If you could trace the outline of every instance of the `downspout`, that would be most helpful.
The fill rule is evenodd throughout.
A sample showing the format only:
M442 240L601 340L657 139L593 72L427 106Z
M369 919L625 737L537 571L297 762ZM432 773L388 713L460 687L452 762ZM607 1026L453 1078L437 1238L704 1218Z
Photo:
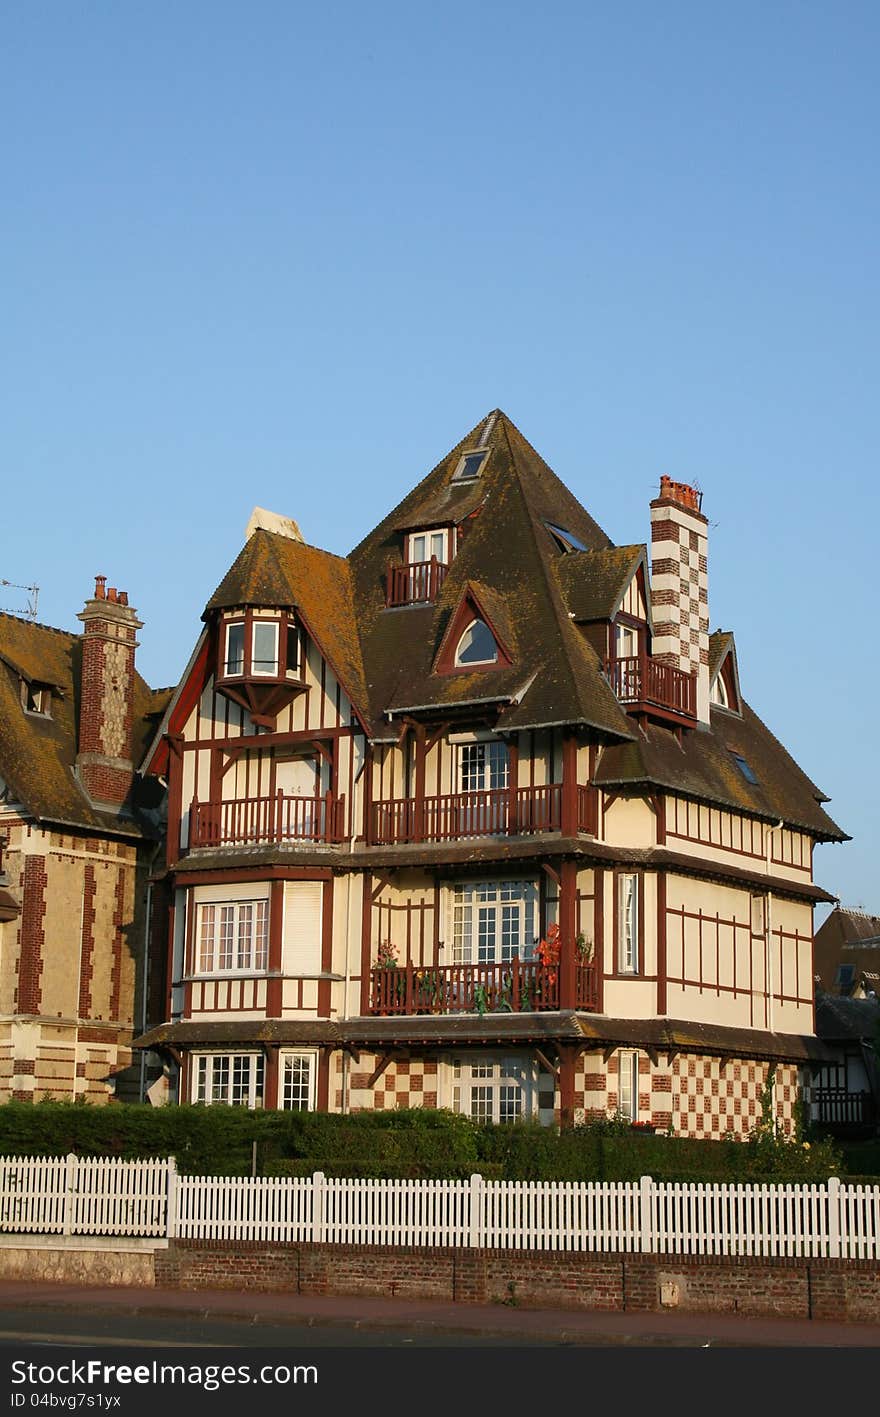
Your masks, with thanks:
M346 909L345 940L345 974L342 1017L345 1022L348 1018L351 976L350 941L351 895L353 884L353 873L349 870ZM354 853L357 815L354 802L354 790L357 786L365 769L369 744L365 741L364 758L353 782L352 801L350 805L349 855ZM342 1114L349 1112L349 1082L350 1056L347 1050L343 1049L342 1058Z

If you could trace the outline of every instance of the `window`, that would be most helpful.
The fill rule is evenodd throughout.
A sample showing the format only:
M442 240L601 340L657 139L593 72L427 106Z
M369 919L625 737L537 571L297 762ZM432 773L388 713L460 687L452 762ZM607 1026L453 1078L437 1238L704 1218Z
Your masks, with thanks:
M192 1100L196 1103L237 1105L254 1108L263 1106L264 1072L264 1059L261 1053L237 1054L194 1055L193 1062Z
M446 527L436 530L411 533L408 538L408 546L407 559L409 563L421 563L429 561L433 558L443 565L447 560L447 553L448 533Z
M509 783L509 754L507 744L502 741L486 741L461 745L459 751L459 771L460 791L465 792L484 790L506 789Z
M837 970L836 981L837 986L842 990L850 990L854 984L855 978L855 966L850 963L839 965Z
M731 755L742 775L748 782L757 785L758 779L748 761L739 754L732 752Z
M491 631L484 621L478 619L471 622L459 641L455 656L455 665L466 666L493 663L497 661L498 655L497 645Z
M224 660L224 671L227 676L243 675L244 669L245 627L243 622L231 622L226 627L226 644Z
M246 972L264 971L267 967L269 903L267 899L259 900L203 904L198 907L198 973L212 973L232 970Z
M617 661L637 657L639 652L639 632L637 627L623 622L616 622L614 627L615 633L615 657Z
M638 1054L634 1051L621 1051L618 1055L618 1114L630 1122L638 1121Z
M28 713L45 716L50 716L51 704L51 689L47 686L29 682L22 678L21 684L21 700L23 708Z
M532 1113L531 1069L517 1058L493 1059L475 1059L469 1060L457 1060L453 1064L452 1108L478 1122L513 1123Z
M288 1054L281 1054L282 1073L281 1078L281 1107L286 1110L297 1110L308 1111L314 1109L314 1091L315 1055L308 1053Z
M488 450L479 450L465 453L461 458L452 479L455 483L474 480L480 476L488 454Z
M622 874L617 877L618 895L618 972L624 974L637 974L639 969L638 946L638 876L634 874Z
M721 673L719 673L713 683L710 695L710 702L714 704L725 708L729 707L727 688Z
M583 542L568 530L554 524L547 522L545 524L562 550L566 552L573 551L584 551L588 549Z
M538 890L535 881L506 880L463 885L453 889L453 963L484 963L507 962L517 956L523 959L531 957L537 934Z
M252 671L253 675L278 676L278 639L279 627L276 621L254 619L253 623L252 640Z

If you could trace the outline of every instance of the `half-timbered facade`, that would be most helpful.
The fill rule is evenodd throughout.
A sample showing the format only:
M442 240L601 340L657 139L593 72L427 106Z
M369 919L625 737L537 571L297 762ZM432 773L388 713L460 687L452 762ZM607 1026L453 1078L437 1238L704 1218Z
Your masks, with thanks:
M169 791L167 869L157 886L167 921L167 1021L139 1041L177 1064L180 1100L342 1110L420 1105L449 1107L495 1121L527 1116L565 1123L610 1112L693 1136L745 1135L754 1126L771 1073L778 1115L790 1126L806 1071L823 1057L813 1018L813 903L830 898L813 882L813 845L844 838L812 784L743 700L732 634L709 633L707 524L696 490L663 477L650 509L650 543L616 547L502 412L486 418L344 559L304 544L295 523L256 510L242 551L207 604L201 637L144 765Z
M0 1101L138 1099L147 1081L139 1058L132 1062L131 1041L151 1018L145 1007L149 981L145 973L148 877L160 849L162 792L156 780L145 784L135 771L169 701L171 690L151 691L134 668L139 621L125 594L99 578L81 613L82 633L71 633L6 614L0 615Z

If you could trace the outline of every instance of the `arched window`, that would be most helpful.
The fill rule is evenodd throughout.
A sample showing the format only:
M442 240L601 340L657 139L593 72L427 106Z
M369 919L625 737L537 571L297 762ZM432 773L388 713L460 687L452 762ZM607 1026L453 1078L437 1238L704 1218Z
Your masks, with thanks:
M719 673L712 687L710 698L712 703L725 708L729 708L729 702L726 684L721 673Z
M457 666L464 666L493 663L497 661L498 651L493 634L484 621L475 618L463 633L456 649L455 662Z

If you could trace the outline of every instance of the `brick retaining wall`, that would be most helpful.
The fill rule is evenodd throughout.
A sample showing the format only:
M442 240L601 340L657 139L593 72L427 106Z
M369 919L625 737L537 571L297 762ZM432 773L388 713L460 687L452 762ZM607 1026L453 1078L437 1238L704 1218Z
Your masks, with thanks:
M872 1261L723 1258L643 1254L616 1254L301 1244L284 1246L267 1243L177 1241L155 1255L155 1284L186 1289L207 1287L431 1299L468 1303L502 1303L574 1309L653 1312L668 1307L688 1311L880 1323L880 1265Z

